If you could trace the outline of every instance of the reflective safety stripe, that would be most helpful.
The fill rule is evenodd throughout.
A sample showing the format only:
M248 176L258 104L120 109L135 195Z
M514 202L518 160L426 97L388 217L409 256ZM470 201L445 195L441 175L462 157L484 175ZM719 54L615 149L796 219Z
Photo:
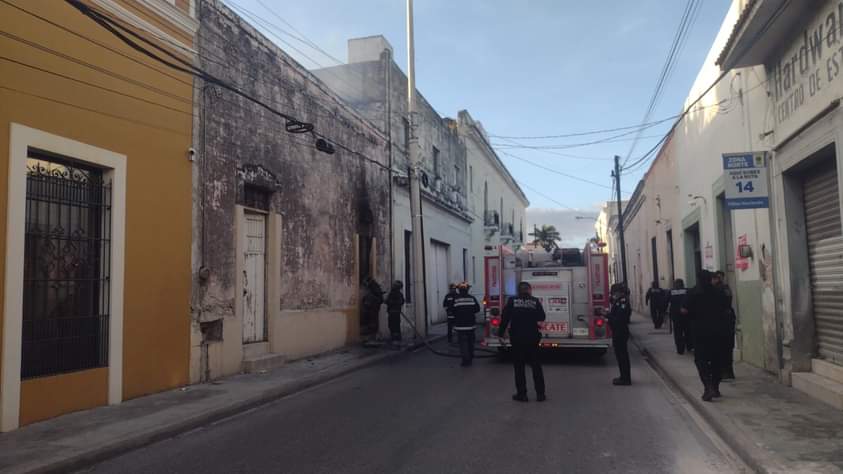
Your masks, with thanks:
M461 327L456 327L453 329L458 330L474 330L475 328L475 326L471 326L467 327L459 326Z
M474 301L466 301L462 302L455 302L452 306L454 307L469 306L473 306L477 303Z

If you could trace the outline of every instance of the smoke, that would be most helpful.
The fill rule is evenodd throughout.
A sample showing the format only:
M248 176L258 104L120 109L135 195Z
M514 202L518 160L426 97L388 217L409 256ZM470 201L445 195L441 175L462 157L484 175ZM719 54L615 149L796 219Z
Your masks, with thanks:
M528 208L526 214L527 226L524 233L532 233L534 226L551 225L555 226L561 237L560 247L568 247L577 248L584 247L587 240L595 235L594 223L599 211L593 210L572 210L556 209ZM525 235L525 240L529 241L530 237ZM577 219L577 217L585 217L585 219Z

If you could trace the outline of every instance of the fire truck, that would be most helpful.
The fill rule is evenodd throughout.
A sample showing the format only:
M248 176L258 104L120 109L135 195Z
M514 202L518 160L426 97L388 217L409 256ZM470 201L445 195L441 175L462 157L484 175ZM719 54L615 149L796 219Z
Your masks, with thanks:
M515 295L518 282L525 281L531 284L534 297L540 300L546 312L546 321L540 324L541 339L539 343L541 348L568 348L589 349L603 355L611 345L611 336L607 318L609 307L608 259L606 254L591 245L583 249L559 249L552 254L540 249L535 251L521 250L517 252L505 245L487 247L484 257L485 279L484 310L485 317L483 346L504 351L511 345L507 337L498 338L498 328L501 322L501 314L508 298Z

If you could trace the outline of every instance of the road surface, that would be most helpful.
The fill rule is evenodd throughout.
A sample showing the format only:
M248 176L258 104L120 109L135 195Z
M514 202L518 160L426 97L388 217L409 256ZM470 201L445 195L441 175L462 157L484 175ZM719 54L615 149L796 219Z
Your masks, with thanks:
M512 401L513 381L511 365L491 359L476 360L473 367L460 368L458 359L442 358L423 350L390 362L372 367L206 427L105 462L86 471L98 473L363 473L630 473L726 473L738 470L694 422L638 353L633 353L633 387L613 387L610 382L618 374L611 351L601 359L574 354L559 354L546 358L545 367L549 400L544 403L531 402L524 404Z

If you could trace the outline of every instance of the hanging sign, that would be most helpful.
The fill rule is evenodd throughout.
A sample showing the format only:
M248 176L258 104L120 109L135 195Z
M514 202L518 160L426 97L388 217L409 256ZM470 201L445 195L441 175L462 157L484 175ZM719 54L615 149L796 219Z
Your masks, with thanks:
M731 210L765 208L769 208L769 199L767 183L767 175L766 156L764 152L754 153L723 154L723 162L726 206Z

